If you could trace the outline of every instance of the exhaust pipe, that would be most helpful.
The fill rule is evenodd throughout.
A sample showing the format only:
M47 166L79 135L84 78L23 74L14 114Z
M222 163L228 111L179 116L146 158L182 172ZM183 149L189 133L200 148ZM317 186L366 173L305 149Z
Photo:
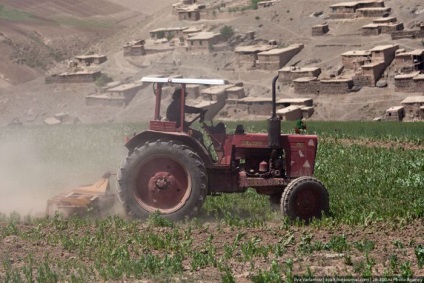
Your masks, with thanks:
M281 137L280 139L281 131L281 119L277 116L276 111L276 83L279 76L278 75L273 78L272 85L272 115L270 119L268 119L268 132L269 146L273 149L280 149L281 147Z

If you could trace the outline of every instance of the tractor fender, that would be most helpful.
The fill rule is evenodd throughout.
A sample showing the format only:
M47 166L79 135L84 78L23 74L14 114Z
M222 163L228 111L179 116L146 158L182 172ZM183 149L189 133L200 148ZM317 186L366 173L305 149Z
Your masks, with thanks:
M184 145L189 147L198 154L204 163L205 167L211 167L214 165L212 160L208 152L202 144L198 141L185 133L175 132L170 133L168 132L159 132L147 130L143 132L136 135L127 142L124 146L129 150L130 154L134 149L143 145L148 142L159 140L166 141L177 141Z

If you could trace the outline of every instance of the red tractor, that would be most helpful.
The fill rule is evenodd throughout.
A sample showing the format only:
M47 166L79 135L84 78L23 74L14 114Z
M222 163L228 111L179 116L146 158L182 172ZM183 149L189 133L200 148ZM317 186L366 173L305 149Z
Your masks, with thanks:
M252 187L259 194L269 195L271 203L280 205L282 213L292 219L298 219L306 221L320 217L329 211L329 195L323 184L313 176L317 144L317 135L301 135L281 134L281 120L276 114L276 76L273 80L272 91L273 108L271 117L268 121L268 133L246 133L242 125L238 125L233 133L227 133L221 122L219 127L209 126L203 121L204 113L199 114L194 120L200 119L204 131L210 138L215 154L211 154L207 147L193 135L185 120L185 88L187 84L213 85L223 85L226 81L220 80L143 77L142 82L153 83L156 100L154 119L150 121L150 129L134 136L125 145L129 151L128 156L123 160L117 175L119 196L127 213L135 218L146 218L150 213L158 211L168 219L177 220L192 216L200 210L207 195L218 195L222 193L241 193ZM169 83L181 85L181 115L179 123L172 121L164 121L160 114L162 86Z

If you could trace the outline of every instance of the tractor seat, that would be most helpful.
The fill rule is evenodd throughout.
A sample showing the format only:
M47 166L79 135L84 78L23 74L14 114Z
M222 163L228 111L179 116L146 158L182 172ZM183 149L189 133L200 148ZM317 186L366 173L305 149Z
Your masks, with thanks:
M243 125L239 124L236 126L235 133L236 134L244 134L245 132Z
M224 123L221 122L214 126L207 126L208 131L212 134L225 135L226 133L226 127Z

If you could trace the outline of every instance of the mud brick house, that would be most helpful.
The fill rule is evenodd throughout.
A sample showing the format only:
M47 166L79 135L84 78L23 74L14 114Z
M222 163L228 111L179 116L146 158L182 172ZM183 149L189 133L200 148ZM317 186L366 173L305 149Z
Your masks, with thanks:
M288 62L298 53L304 48L303 44L294 44L290 46L285 48L277 48L262 52L258 53L258 68L266 70L277 70L284 66Z
M213 50L213 45L217 44L220 40L220 33L204 32L203 32L195 34L187 39L188 45L188 49L192 51L207 52L209 52Z
M404 99L401 103L405 108L405 115L408 119L412 120L417 119L424 119L424 95L420 95L422 96L411 96Z
M146 54L146 51L144 47L145 42L144 38L143 40L139 40L128 42L123 48L123 55L126 56L141 56Z
M293 121L298 120L302 118L302 114L301 107L293 105L284 108L278 109L276 113L283 121Z
M101 72L99 71L79 71L77 72L69 73L55 74L51 76L46 77L45 79L45 83L49 84L50 83L90 83L95 82L97 78L101 77Z
M391 36L392 40L396 40L404 38L416 39L417 38L424 38L424 24L421 24L419 29L415 30L409 30L395 31L391 33Z
M332 79L328 79L322 80L320 82L320 94L345 94L350 92L354 84L352 79L340 78L336 78Z
M356 10L357 15L360 17L366 17L364 18L373 17L383 17L389 15L391 11L391 8L387 7L368 7L366 8L360 8Z
M102 55L94 54L92 55L85 55L75 56L75 59L78 64L78 65L85 66L89 66L93 64L95 65L99 65L107 61L107 57L106 55Z
M349 51L342 54L341 55L342 63L345 69L357 70L358 69L365 64L369 62L371 62L371 52L369 51Z
M155 40L165 38L169 39L172 38L179 38L184 36L184 35L183 31L187 29L187 27L177 27L173 28L161 28L150 31L150 37Z
M277 47L278 46L272 45L254 45L250 46L240 46L235 48L235 62L237 67L240 68L247 69L251 68L256 67L259 53L273 49Z
M188 84L186 85L186 89L187 97L190 98L195 99L199 97L200 95L200 85L192 84Z
M383 46L377 46L368 51L372 52L371 53L371 61L374 62L383 62L386 69L389 65L390 65L395 57L396 51L400 47L397 45L385 45Z
M312 28L312 36L321 36L329 32L329 28L328 24L321 24L317 25L314 25Z
M280 1L278 0L268 0L266 1L261 1L257 3L258 9L271 7L272 6L276 3Z
M201 12L199 8L196 6L189 6L187 7L181 8L177 10L179 20L182 21L186 20L187 21L196 21L200 20L201 16Z
M184 38L188 38L198 33L202 32L202 29L195 27L190 27L188 28L183 30L183 36Z
M243 98L246 96L244 89L244 87L240 86L233 86L226 89L227 96L227 99L234 99L232 100Z
M372 62L362 66L358 71L353 78L355 85L363 86L374 87L383 74L386 68L385 67L383 62Z
M293 82L294 92L297 94L319 94L320 92L320 81L315 77L302 77L300 78L294 79Z
M235 103L239 109L243 110L248 112L248 114L259 115L264 115L268 116L271 114L272 110L272 98L264 97L247 97L236 100ZM277 103L277 107L279 105L278 101Z
M207 88L206 88L201 91L201 95L204 101L225 101L227 98L227 94L226 89L232 86L230 85L223 85L219 86L214 86Z
M394 70L397 72L408 73L416 71L420 71L424 70L424 49L419 49L415 50L409 51L402 50L401 52L397 52L395 55L394 64Z
M391 107L385 111L383 118L384 121L402 121L405 116L405 107L403 106L393 106L395 107Z
M396 75L394 78L395 84L395 91L398 92L424 92L424 74L420 74L419 72L412 72L412 73Z
M385 7L384 2L385 1L379 0L366 0L364 1L344 2L333 4L329 6L331 10L330 14L330 18L353 18L357 17L359 13L358 9L369 8L380 8Z
M133 84L123 84L106 90L106 92L99 94L94 94L86 96L86 106L98 105L113 106L124 107L129 104L136 94L142 87L142 84L137 84L131 83Z
M321 69L317 67L297 67L291 66L293 67L284 67L278 71L279 75L278 81L284 84L289 83L298 78L307 77L314 77L318 78L321 73Z
M293 106L298 106L302 107L309 106L313 106L313 99L311 98L284 98L277 100L277 104L278 104L284 107Z

